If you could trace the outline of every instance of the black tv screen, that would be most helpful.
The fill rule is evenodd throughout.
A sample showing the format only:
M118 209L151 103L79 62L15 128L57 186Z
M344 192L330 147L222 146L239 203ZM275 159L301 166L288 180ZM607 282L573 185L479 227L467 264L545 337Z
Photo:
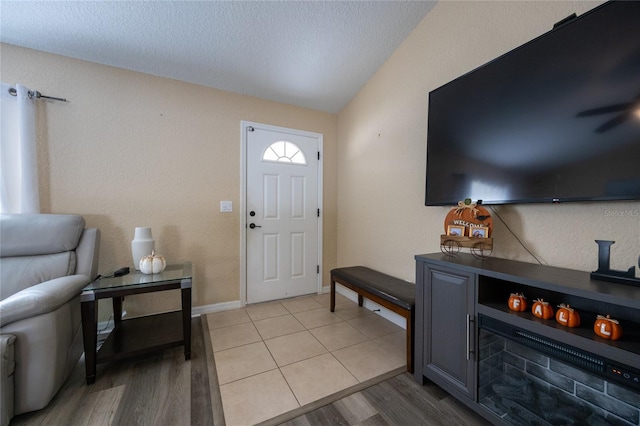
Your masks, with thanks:
M453 205L466 198L492 204L611 200L640 200L640 1L606 3L566 23L463 76L429 92L426 186L426 205Z

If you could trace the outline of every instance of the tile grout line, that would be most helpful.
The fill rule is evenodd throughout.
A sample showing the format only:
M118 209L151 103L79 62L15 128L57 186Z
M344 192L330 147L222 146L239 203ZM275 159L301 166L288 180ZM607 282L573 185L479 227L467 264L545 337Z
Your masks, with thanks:
M237 325L250 323L257 334L259 340L228 348L219 351L214 354L226 351L243 347L261 342L269 354L276 367L229 382L218 386L223 386L273 371L277 369L284 380L291 394L294 398L299 408L302 407L299 396L294 391L289 381L283 372L282 368L301 362L329 354L334 361L348 372L350 377L358 384L366 383L369 379L362 381L336 356L336 352L362 344L371 342L389 356L394 357L393 353L386 349L382 343L374 341L395 333L390 332L377 336L372 336L368 333L365 333L357 327L349 322L368 317L370 315L358 316L352 318L344 317L338 313L333 313L339 321L312 327L307 326L295 315L315 310L329 310L324 303L314 298L313 300L318 303L319 307L314 306L294 312L278 301L274 306L278 306L286 312L264 318L254 319L246 308L241 308L245 311L248 321L217 328L216 330ZM272 340L293 335L302 332L308 333L320 346L326 352L317 355L302 359L280 366L276 360L274 354L267 344L267 340ZM332 351L314 335L313 330L338 324L343 324L353 329L364 336L366 340L338 348ZM256 322L283 317L288 315L292 317L295 322L301 326L302 330L294 331L265 339ZM343 304L352 304L352 300L346 300ZM338 392L344 392L348 387ZM322 398L311 403L323 400Z
M311 359L328 354L337 362L345 368L345 369L357 383L363 383L354 376L354 373L335 356L333 352L326 347L311 331L312 329L323 327L323 326L308 328L303 324L300 321L288 308L280 303L298 323L302 325L305 332L309 333L313 339L319 343L323 347L327 354L322 354L299 360L283 366L279 365L261 333L252 318L251 321L258 332L262 341L270 355L276 366L276 367L285 381L291 393L294 397L299 407L302 407L299 397L295 392L286 376L282 371L282 367ZM323 305L318 308L313 308L295 312L297 313L306 312L317 309L327 309ZM338 315L341 321L330 325L344 323L349 325L355 329L357 329L346 322L348 321ZM274 337L271 339L288 336L302 331L298 331L279 336ZM368 340L369 341L373 340L367 336ZM347 347L354 346L352 345Z
M299 408L302 406L299 397L295 392L291 385L282 371L282 366L279 365L261 333L257 330L266 348L277 367L277 368L294 398L295 398ZM293 312L283 305L283 306L292 317L295 321L303 327L305 332L309 333L329 354L330 352L310 331L307 327L302 324L299 319L295 316ZM273 337L273 339L280 337L287 336L294 334L299 332L294 332L279 336ZM311 357L303 360L295 361L298 362L303 361L307 359L311 359L315 357ZM252 320L254 327L258 329L255 324L255 321ZM295 363L287 364L288 365L294 364ZM305 310L300 312L305 312Z
M357 378L352 370L337 357L334 352L361 344L367 342L373 342L376 346L381 347L378 343L374 342L375 338L367 335L348 322L350 320L345 318L334 312L334 314L341 320L338 322L311 328L306 327L295 315L295 313L301 313L313 310L328 309L324 306L320 306L319 308L312 308L296 312L293 312L283 305L293 318L304 327L305 331L309 333L326 351L332 358L342 366L357 383L362 383L367 380L362 381ZM339 348L332 351L319 340L311 331L323 327L324 327L337 324L346 324L362 334L366 337L365 341ZM281 374L299 405L302 406L299 399L286 377L282 371L282 366L278 364L265 341L263 337L263 341ZM307 358L286 365L291 365L303 361L326 355L322 354ZM281 336L273 337L276 338L291 335L298 332L294 332ZM384 353L389 353L385 349Z
M258 331L259 334L262 339L263 343L267 349L275 364L279 372L296 401L299 409L302 405L299 398L296 394L284 373L282 371L282 366L279 365L270 349L260 332ZM304 331L308 332L313 338L317 340L310 332L285 306L285 308L294 319L304 328ZM274 337L274 339L279 337L288 336L298 332L294 332L280 336ZM319 343L324 347L320 341ZM324 349L328 352L326 348ZM307 359L314 358L312 357ZM287 365L294 364L292 363ZM254 326L255 328L255 321Z

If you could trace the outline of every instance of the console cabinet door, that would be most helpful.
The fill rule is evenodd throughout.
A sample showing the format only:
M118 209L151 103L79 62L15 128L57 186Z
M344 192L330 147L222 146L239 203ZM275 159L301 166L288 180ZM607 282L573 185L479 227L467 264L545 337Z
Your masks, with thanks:
M422 268L422 283L423 289L420 300L423 305L422 315L424 323L422 357L422 371L425 376L448 391L475 400L476 388L475 332L475 275L453 269L430 265L425 263Z

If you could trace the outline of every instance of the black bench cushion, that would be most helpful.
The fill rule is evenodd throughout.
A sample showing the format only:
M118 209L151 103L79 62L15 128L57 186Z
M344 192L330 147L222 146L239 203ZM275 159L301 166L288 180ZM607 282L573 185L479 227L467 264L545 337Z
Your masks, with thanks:
M408 310L413 310L415 306L415 285L406 281L397 278L362 266L347 267L332 269L331 271L332 278L336 278L350 283L394 304Z

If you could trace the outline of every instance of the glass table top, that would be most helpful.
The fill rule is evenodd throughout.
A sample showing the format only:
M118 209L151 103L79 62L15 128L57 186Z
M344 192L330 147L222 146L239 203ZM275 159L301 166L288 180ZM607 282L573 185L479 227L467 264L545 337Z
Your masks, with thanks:
M180 282L186 280L190 281L192 277L191 266L190 262L177 265L168 265L163 272L156 274L144 274L140 271L134 270L125 275L117 277L102 277L92 282L83 289L83 293L90 292L99 292L102 290L112 290L117 288L138 286L157 285L170 282Z

